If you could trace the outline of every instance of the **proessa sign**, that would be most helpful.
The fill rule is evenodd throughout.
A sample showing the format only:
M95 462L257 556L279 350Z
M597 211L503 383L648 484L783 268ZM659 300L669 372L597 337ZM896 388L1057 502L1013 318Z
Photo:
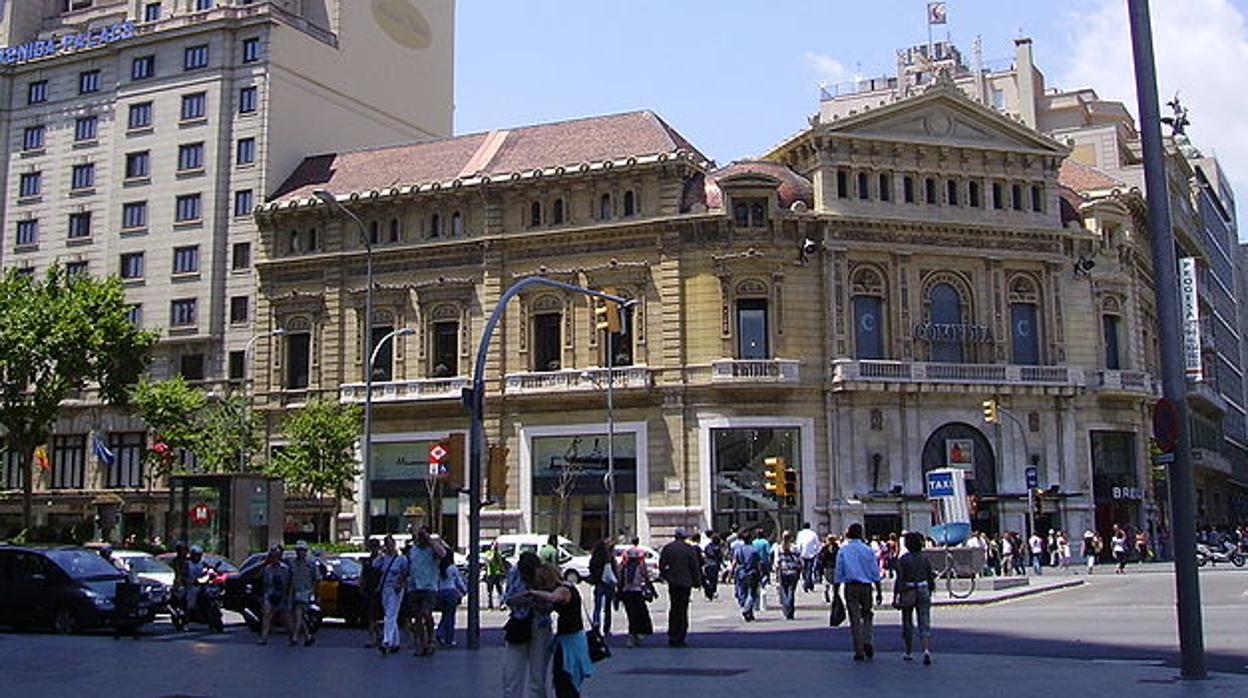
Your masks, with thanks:
M0 65L17 64L62 53L68 53L98 47L136 37L136 27L133 21L126 21L94 30L61 36L55 36L46 40L34 40L15 46L0 48Z

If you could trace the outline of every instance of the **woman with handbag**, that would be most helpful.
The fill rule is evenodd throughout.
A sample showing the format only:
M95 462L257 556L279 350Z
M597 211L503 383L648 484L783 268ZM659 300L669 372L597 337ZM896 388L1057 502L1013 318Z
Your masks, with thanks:
M551 565L543 565L536 574L535 588L527 593L526 598L550 607L557 615L557 619L552 668L552 679L556 698L579 698L581 685L593 672L588 640L585 630L581 597L574 584L561 580L558 568Z
M629 626L628 646L633 647L639 646L642 636L653 634L653 627L646 602L653 599L654 592L645 561L644 552L634 544L626 550L619 574L618 596L625 608Z
M504 600L510 614L503 630L506 646L503 670L503 698L546 698L546 669L551 653L551 626L548 609L528 593L537 585L537 573L542 564L534 552L523 552L508 575Z
M920 553L924 545L923 535L911 531L905 535L905 547L907 551L898 561L893 606L901 610L903 639L905 644L905 653L902 658L908 661L912 660L915 619L917 615L918 633L922 644L924 665L931 665L930 643L931 623L931 595L935 585L935 573L930 561Z

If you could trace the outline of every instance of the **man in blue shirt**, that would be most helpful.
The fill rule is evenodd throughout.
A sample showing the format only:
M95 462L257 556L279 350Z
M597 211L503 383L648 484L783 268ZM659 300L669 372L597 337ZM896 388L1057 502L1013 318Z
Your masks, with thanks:
M732 573L735 581L737 598L745 621L752 622L755 618L754 614L762 571L761 558L756 548L752 544L744 543L736 548L732 555Z
M422 526L417 533L415 543L408 555L409 571L407 595L410 600L410 609L414 622L413 632L417 640L416 656L425 656L433 654L434 649L435 631L433 616L439 584L440 570L439 563L444 556L450 554L440 542L433 539L427 527Z
M863 529L860 523L851 524L846 533L846 540L840 547L837 557L834 581L844 587L844 599L851 626L855 662L874 657L873 636L873 603L871 591L875 587L875 603L882 603L879 566L874 552L862 541Z

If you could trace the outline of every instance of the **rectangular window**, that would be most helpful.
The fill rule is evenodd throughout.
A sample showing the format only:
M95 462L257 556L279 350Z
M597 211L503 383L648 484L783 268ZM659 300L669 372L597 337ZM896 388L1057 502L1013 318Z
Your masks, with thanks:
M206 11L211 9L213 5L212 0L195 0L195 11Z
M85 463L85 435L54 436L52 447L52 466L51 489L81 489L84 485Z
M248 38L243 40L242 45L242 62L247 63L259 61L260 47L260 43L259 38Z
M69 277L74 277L87 274L88 268L88 262L84 261L73 261L65 264L65 274Z
M843 170L837 170L836 175L837 198L842 199L848 198L848 173Z
M68 215L68 230L67 234L70 239L76 239L90 237L91 233L91 212L76 212Z
M128 306L126 316L127 314L127 320L135 327L142 327L142 304L136 304L138 303Z
M242 87L239 92L239 97L238 112L241 114L254 113L257 108L257 104L258 92L256 86Z
M46 102L48 98L48 80L40 80L29 83L28 88L28 104L33 104Z
M122 209L122 225L123 229L140 229L146 227L147 223L147 205L145 201L123 203Z
M1038 365L1040 361L1040 346L1038 332L1037 306L1033 303L1020 303L1010 303L1012 363L1022 365Z
M155 55L148 55L146 56L137 57L132 60L131 79L136 81L150 78L154 76L155 72Z
M959 203L959 191L958 182L955 180L948 180L946 185L947 191L947 204L951 206L957 206Z
M79 78L79 94L85 94L94 93L99 91L100 81L100 70L80 71Z
M305 332L288 334L285 338L286 350L286 364L285 389L303 389L309 386L310 360L310 334Z
M1033 212L1042 212L1043 206L1043 202L1042 189L1038 186L1032 186L1030 191L1031 195L1031 206Z
M201 141L200 143L184 144L179 146L178 157L178 171L183 172L195 170L203 169L204 145Z
M1120 370L1122 365L1119 346L1120 319L1119 315L1105 314L1102 318L1105 366L1106 370Z
M905 176L903 179L903 198L905 203L915 203L915 194L914 181L911 176Z
M199 92L182 96L181 105L181 120L186 121L204 118L206 113L206 92Z
M94 175L94 163L85 163L87 164L73 165L71 172L71 189L76 190L88 189L93 187L95 182Z
M249 215L252 211L253 205L253 194L252 190L241 190L235 192L234 203L234 216L241 216Z
M244 380L245 374L245 351L241 350L229 351L228 360L228 380L239 381Z
M153 103L149 101L130 105L128 115L128 129L136 129L150 127L152 124Z
M75 142L91 141L97 139L98 117L94 115L90 115L77 118L75 122Z
M928 205L936 205L938 202L936 184L935 180L931 178L927 178L924 183L925 189L925 200Z
M209 49L208 45L197 45L188 47L184 51L184 70L190 70L199 69L207 67L209 60Z
M980 207L980 188L979 183L975 181L968 182L968 205L971 207L976 208Z
M175 222L187 222L200 220L201 194L190 194L186 195L177 196L175 200Z
M853 301L854 320L855 324L854 339L855 358L861 360L884 359L882 300L879 296L865 295L854 295Z
M233 324L242 324L248 322L249 314L249 298L246 296L237 296L230 299L230 322Z
M140 151L126 154L125 175L127 179L144 178L149 176L150 158L149 151Z
M240 138L237 143L236 152L236 164L241 165L254 163L255 159L255 137Z
M161 19L162 11L162 6L161 2L147 2L144 7L144 22L154 22Z
M231 267L234 270L247 270L250 266L250 243L246 242L240 242L233 245Z
M144 277L144 252L133 252L120 255L120 272L119 274L122 279L139 279Z
M195 325L197 320L197 299L176 299L171 302L171 307L170 322L171 326L179 326L183 327Z
M883 173L878 176L879 194L879 199L884 202L888 202L891 200L892 188L892 180L890 174Z
M16 450L6 449L3 455L3 462L0 462L0 466L4 469L3 476L0 480L0 487L13 490L21 489L23 486L23 456Z
M1023 202L1021 186L1017 184L1011 186L1012 206L1013 210L1018 211L1023 210Z
M768 305L766 299L755 298L737 300L737 337L738 359L753 359L758 360L769 359L768 324Z
M398 340L397 336L384 344L380 344L381 340L393 331L393 326L373 326L372 331L372 340L369 346L369 358L376 350L376 359L372 362L373 380L385 382L393 380L393 355L394 341Z
M19 197L31 197L41 195L41 172L29 172L20 174L19 187Z
M125 433L111 433L108 438L109 449L114 453L114 461L112 465L107 465L106 478L106 486L110 488L136 488L144 486L144 469L143 469L146 433L140 432L127 432Z
M433 352L430 372L432 377L437 378L452 377L458 375L458 359L459 323L454 321L434 322L432 332L432 343Z
M174 249L173 266L173 274L185 274L198 272L199 268L199 246L191 246L177 247Z
M16 233L16 244L19 246L36 244L38 239L38 223L37 219L22 220L17 222Z
M534 371L558 371L561 367L562 327L562 313L540 313L533 316L533 329Z
M205 358L203 354L185 354L180 356L179 361L179 373L184 380L191 381L200 381L205 379Z
M869 179L868 174L864 172L859 172L857 178L858 199L863 200L867 200L870 198Z
M44 138L45 128L42 124L25 128L23 134L23 150L37 150L44 148Z
M994 182L992 185L992 199L993 209L1000 210L1004 208L1004 202L1002 185L998 182Z

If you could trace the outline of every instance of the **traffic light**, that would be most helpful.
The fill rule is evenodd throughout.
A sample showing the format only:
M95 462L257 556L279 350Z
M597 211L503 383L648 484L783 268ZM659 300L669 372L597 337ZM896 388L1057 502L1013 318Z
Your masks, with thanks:
M995 399L989 399L982 402L984 418L986 423L994 424L999 422L998 404Z
M607 301L603 298L593 297L592 301L594 306L595 326L598 331L603 331L609 329Z
M780 498L787 497L789 493L787 488L787 484L785 472L786 468L785 459L781 457L769 457L764 460L764 467L765 489Z
M618 303L594 296L594 305L595 325L598 331L606 330L612 333L620 333L622 329L620 306ZM606 288L601 292L611 295L616 295L616 289Z
M487 499L496 503L504 503L507 492L507 461L509 450L506 446L492 445L488 450L487 485Z
M799 491L797 476L797 471L792 468L784 468L785 502L785 506L796 506L796 496Z
M451 433L442 443L443 447L447 450L447 454L443 460L445 473L443 477L444 483L453 490L458 490L466 486L465 437L463 433Z

